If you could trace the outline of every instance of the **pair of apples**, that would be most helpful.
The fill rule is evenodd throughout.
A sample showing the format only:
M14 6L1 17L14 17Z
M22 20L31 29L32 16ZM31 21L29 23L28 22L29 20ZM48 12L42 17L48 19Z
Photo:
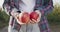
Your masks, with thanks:
M19 19L20 22L20 19L22 23L27 23L31 20L33 19L37 21L37 20L39 16L40 15L36 12L31 12L30 14L26 12L24 13L23 13L22 17L17 18Z

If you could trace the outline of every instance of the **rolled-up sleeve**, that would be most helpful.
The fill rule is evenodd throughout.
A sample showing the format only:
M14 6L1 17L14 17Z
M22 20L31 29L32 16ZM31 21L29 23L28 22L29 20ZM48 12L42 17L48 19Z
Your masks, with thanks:
M36 8L34 9L40 10L40 12L44 14L45 15L46 15L52 12L53 8L53 2L54 1L50 0L49 1L48 5L47 3L44 5L39 7L39 6Z
M15 8L13 1L8 0L4 0L3 6L4 10L7 14L11 16L11 13L12 11L17 12L18 10L19 9Z

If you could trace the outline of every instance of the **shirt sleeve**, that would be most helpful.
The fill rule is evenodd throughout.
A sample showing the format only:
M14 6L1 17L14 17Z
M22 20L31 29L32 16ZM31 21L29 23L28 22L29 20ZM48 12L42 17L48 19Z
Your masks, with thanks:
M43 13L43 15L46 15L52 12L53 8L53 1L51 0L47 3L44 3L46 4L40 7L38 5L38 7L34 9L39 10L40 10L41 13Z
M11 16L11 13L12 11L17 12L18 10L19 9L15 8L13 1L8 0L4 0L3 6L4 10L7 14Z

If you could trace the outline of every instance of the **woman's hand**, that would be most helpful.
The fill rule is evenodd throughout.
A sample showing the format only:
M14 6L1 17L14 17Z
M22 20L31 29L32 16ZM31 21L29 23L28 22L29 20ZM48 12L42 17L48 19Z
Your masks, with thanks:
M37 20L33 20L35 19L30 20L30 23L34 24L40 22L41 16L41 12L38 10L34 11L36 12L40 15L39 16Z
M19 13L17 12L12 11L11 14L17 21L17 23L20 23L18 24L23 25L27 23L22 23L21 20L18 19L21 18L21 17L24 12Z

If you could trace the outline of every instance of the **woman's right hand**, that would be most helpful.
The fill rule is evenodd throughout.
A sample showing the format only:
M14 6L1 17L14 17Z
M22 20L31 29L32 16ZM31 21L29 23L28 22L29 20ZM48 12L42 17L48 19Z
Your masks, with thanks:
M20 17L21 19L21 17L24 12L19 13L17 12L12 11L11 14L17 21L20 25L22 25L26 23L22 23L20 19L20 22L18 18Z
M18 13L20 14L16 15L16 19L19 24L22 25L26 24L27 23L22 23L21 16L22 18L22 14L25 12L21 12L23 13ZM20 19L19 20L19 18L20 18Z

